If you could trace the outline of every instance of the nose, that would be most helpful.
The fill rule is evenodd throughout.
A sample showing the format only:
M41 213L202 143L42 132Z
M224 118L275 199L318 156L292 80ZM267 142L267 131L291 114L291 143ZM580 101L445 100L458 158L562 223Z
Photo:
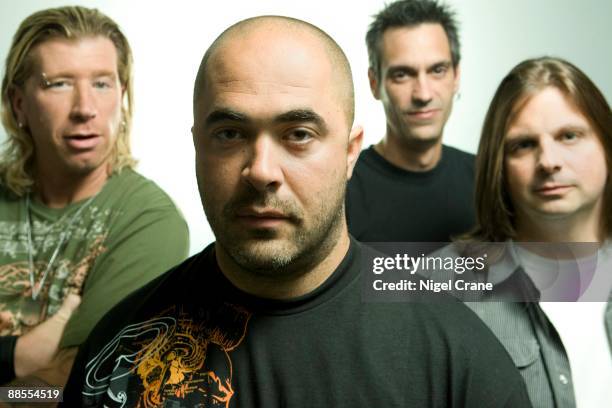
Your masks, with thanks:
M95 118L97 113L95 100L95 96L93 94L93 90L89 84L84 84L80 83L76 85L75 84L72 109L70 115L73 120L83 122Z
M562 153L559 147L555 141L550 138L544 138L540 143L539 155L538 160L538 166L541 171L547 174L552 174L559 171L562 166Z
M429 79L425 73L420 73L416 79L415 84L412 95L412 99L414 106L421 107L425 106L430 103L433 98L431 86Z
M279 156L283 153L278 151L276 142L271 136L263 134L255 137L249 147L248 161L243 169L241 174L244 181L252 186L259 191L275 191L282 183L284 178Z

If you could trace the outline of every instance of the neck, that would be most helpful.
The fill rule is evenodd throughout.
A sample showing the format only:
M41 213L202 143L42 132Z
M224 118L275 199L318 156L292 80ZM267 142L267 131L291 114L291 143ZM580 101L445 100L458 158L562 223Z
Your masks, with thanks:
M35 186L35 197L48 207L53 208L62 208L72 203L80 201L90 197L98 193L102 188L108 178L106 166L102 166L85 175L63 174L52 174L49 172L44 175L37 174Z
M341 230L330 240L333 244L326 256L319 262L299 272L285 275L281 272L277 275L264 276L247 270L238 265L218 242L215 246L218 265L225 276L234 286L245 292L258 297L268 299L292 299L310 293L324 283L333 273L345 257L350 245L350 241L346 227L345 221Z
M428 171L434 168L438 163L441 157L442 151L442 143L441 138L431 141L420 141L408 143L402 140L387 129L385 137L374 147L376 151L388 161L394 165L405 170L420 172Z
M546 219L542 217L537 220L522 218L526 221L517 220L517 241L532 242L557 242L561 243L574 242L602 242L603 233L601 229L601 211L590 211L586 213L573 214L573 216L560 219Z

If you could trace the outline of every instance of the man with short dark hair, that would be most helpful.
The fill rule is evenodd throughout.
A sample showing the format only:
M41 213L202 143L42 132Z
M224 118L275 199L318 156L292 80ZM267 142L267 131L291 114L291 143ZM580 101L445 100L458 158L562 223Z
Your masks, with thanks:
M2 86L2 121L8 137L0 159L0 384L18 376L19 381L64 385L79 344L84 340L100 317L122 298L186 257L188 248L187 225L171 200L156 184L135 172L129 141L132 113L132 56L128 42L115 22L97 10L80 7L63 7L42 10L27 17L18 28L8 53Z
M442 144L443 131L451 111L454 97L459 87L460 68L460 46L454 13L446 6L441 5L435 0L401 0L389 5L375 16L366 37L370 63L368 74L373 96L383 103L387 122L385 137L377 144L363 151L356 165L354 175L349 184L347 196L347 216L349 231L359 240L369 242L405 242L409 241L438 242L449 241L454 235L466 232L474 222L473 197L474 156Z
M206 53L199 70L194 93L194 139L198 184L205 212L218 241L125 300L105 317L80 351L63 398L67 406L192 406L315 407L428 406L482 407L523 406L529 403L519 376L499 344L463 304L369 303L361 299L363 247L348 236L344 212L344 192L361 144L362 128L353 126L352 78L349 64L339 46L323 31L305 22L286 17L266 16L240 21L221 34Z

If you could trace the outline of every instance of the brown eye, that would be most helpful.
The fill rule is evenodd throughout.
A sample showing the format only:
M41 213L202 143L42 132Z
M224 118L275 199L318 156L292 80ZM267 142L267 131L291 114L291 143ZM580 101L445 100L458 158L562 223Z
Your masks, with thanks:
M239 140L244 138L243 134L239 131L235 129L223 129L213 133L213 137L218 140L222 142L227 143Z
M408 73L404 70L397 70L393 72L392 72L391 76L392 80L397 81L402 81L408 78Z
M536 142L532 140L526 139L522 140L519 140L513 143L509 146L509 152L512 153L517 153L531 149L535 147L536 147Z
M522 141L517 144L517 148L520 149L527 149L535 146L535 143L532 141Z
M442 65L438 66L437 66L432 69L432 73L437 76L441 76L445 74L446 73L448 69L446 66Z
M578 137L578 136L577 132L571 131L565 131L567 132L563 132L562 137L563 140L568 141L572 141L577 139Z
M296 129L287 134L285 138L288 141L292 143L299 144L304 144L310 141L313 137L307 130L301 129Z

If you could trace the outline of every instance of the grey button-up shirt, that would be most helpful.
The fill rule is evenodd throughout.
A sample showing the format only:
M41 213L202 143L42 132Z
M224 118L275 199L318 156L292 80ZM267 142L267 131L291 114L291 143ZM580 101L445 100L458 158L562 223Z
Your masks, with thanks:
M498 338L510 355L525 381L529 395L534 407L541 408L567 408L576 407L572 376L568 357L558 333L538 303L539 292L521 265L519 258L514 250L508 250L513 244L507 243L502 256L490 265L485 273L471 276L469 280L493 283L494 289L490 292L482 293L478 299L471 298L466 304L476 313ZM612 302L608 301L604 318L609 345L612 351ZM450 245L438 251L435 255L445 257L461 257L456 246ZM466 276L451 276L448 271L437 271L427 275L436 280L445 281L451 278L469 278ZM601 357L612 359L611 354ZM455 293L460 299L462 294Z

